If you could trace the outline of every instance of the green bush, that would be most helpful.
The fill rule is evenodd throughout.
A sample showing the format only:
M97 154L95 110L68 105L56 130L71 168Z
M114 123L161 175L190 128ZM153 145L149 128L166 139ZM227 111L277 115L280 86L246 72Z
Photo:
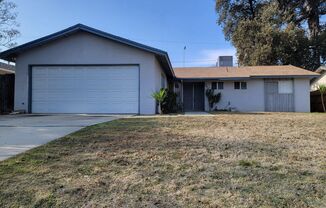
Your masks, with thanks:
M166 89L164 89L166 93L166 95L162 103L162 112L165 114L172 113L176 113L180 111L181 109L180 104L177 103L177 94L170 90Z
M213 89L207 89L206 91L206 95L208 99L209 107L209 111L212 111L214 106L214 104L216 104L220 101L221 97L221 93L219 93L215 94Z

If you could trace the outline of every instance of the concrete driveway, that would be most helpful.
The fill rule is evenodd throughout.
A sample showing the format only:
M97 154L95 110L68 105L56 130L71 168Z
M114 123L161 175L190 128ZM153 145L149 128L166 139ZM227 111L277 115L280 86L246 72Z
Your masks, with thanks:
M86 115L8 115L6 116L0 116L0 160L3 160L9 157L35 147L46 143L52 140L59 138L76 131L84 127L121 118L123 116L108 116Z

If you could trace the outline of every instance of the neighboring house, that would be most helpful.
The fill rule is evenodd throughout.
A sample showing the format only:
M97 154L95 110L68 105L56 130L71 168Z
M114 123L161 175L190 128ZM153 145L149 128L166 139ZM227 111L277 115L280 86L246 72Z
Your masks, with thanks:
M181 87L181 96L185 111L205 111L209 110L208 103L205 93L205 89L213 89L217 92L221 92L221 99L215 108L221 110L229 110L249 112L260 111L295 112L310 112L310 80L318 75L318 74L290 65L288 66L264 66L242 67L206 67L178 68L174 69L176 78L179 80Z
M0 75L4 75L15 74L15 67L12 65L7 64L0 62Z
M185 111L199 111L208 110L207 101L205 97L205 89L212 87L221 92L223 100L216 106L220 109L232 109L242 111L287 111L310 112L310 105L309 88L311 78L317 77L318 74L291 66L250 67L238 68L181 68L173 70L167 53L163 51L97 30L83 25L79 24L59 32L22 45L0 53L0 58L12 62L16 62L15 110L23 110L29 113L119 113L142 114L153 114L157 112L157 106L151 95L154 91L170 86L174 83L174 90L180 95L178 99L183 102Z
M311 91L315 91L318 90L318 86L321 84L322 84L326 85L326 66L322 66L318 68L315 72L319 74L320 74L320 76L311 80Z
M0 114L12 112L13 111L14 103L14 89L15 77L14 66L0 62Z

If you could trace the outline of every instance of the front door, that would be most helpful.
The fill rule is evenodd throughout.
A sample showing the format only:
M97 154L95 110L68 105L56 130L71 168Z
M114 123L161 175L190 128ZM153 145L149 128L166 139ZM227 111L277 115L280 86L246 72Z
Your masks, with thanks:
M194 82L196 83L184 83L183 86L183 101L184 111L204 111L204 93L205 87L204 83L198 82Z

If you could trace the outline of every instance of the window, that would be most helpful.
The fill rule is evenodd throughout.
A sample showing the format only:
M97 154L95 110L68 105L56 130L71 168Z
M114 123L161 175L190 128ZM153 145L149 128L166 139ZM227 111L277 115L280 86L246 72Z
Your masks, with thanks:
M211 89L213 90L217 89L217 83L216 82L212 82L211 85Z
M247 89L247 82L241 82L241 89L244 89L242 90Z
M218 89L220 90L224 89L224 82L218 82Z
M179 88L179 84L177 83L175 83L175 88L178 89Z
M247 82L234 82L234 89L240 89L244 90L247 89Z
M234 82L234 89L240 89L240 82Z
M293 92L293 85L292 80L281 80L283 81L278 81L278 93L281 94L292 94Z

